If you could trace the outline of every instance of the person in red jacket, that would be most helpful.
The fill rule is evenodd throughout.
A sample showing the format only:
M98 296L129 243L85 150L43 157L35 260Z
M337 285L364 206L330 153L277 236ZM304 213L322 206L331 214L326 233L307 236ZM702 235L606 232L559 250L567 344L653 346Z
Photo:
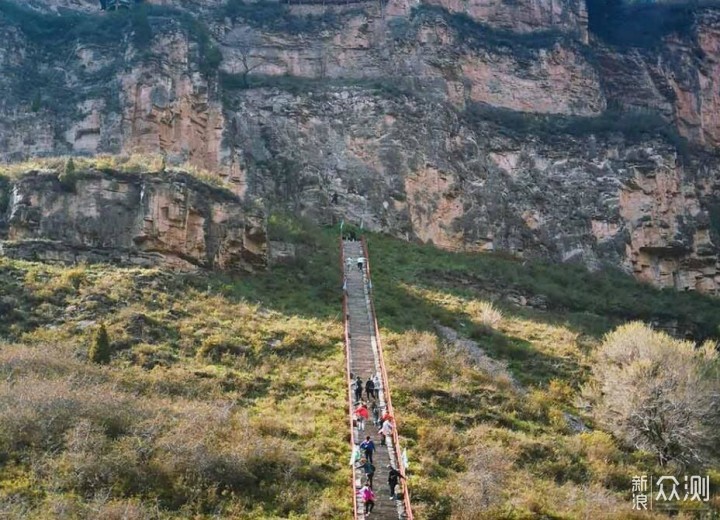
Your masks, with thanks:
M364 431L365 427L365 422L369 417L369 412L366 404L363 401L354 411L356 418L358 427L358 431Z

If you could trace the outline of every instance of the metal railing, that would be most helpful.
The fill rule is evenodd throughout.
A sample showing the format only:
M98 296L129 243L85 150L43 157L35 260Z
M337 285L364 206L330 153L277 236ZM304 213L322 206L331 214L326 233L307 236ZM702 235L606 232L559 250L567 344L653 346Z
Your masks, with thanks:
M403 460L399 441L398 428L398 421L393 409L384 358L380 336L379 328L372 295L370 295L370 304L372 316L374 324L376 343L378 351L378 356L381 372L382 383L384 390L386 403L388 411L393 418L394 422L393 434L392 434L396 460L399 469ZM409 491L406 479L400 479L406 518L408 520L413 520ZM371 279L370 263L367 242L363 236L361 240L365 261L367 277L371 287L373 287Z
M350 384L351 361L350 352L350 344L348 318L347 291L343 290L343 311L344 339L346 363L346 372L345 376L348 401L351 453L354 454L355 448L353 418L354 411L352 391ZM356 471L354 459L351 464L351 484L353 500L353 519L358 520L357 492L355 484L356 482ZM342 236L340 238L340 264L343 283L345 279L345 269L344 246Z

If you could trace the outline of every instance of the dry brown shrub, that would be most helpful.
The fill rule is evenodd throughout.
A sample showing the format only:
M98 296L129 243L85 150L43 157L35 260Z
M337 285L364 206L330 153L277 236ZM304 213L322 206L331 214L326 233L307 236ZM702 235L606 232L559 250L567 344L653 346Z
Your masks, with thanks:
M106 501L99 499L89 505L88 510L85 514L85 518L89 520L93 519L114 520L152 520L160 518L157 511L153 511L147 506L140 503L136 500L112 500Z
M502 314L491 302L477 300L473 300L467 304L465 310L473 318L475 322L482 326L492 329L496 329L502 321Z
M397 364L414 372L422 372L428 365L433 363L438 354L438 345L437 338L433 335L428 333L412 332L405 335L402 339L402 343L397 345L397 351L395 356Z
M143 465L143 448L151 448L143 445L141 438L126 436L114 441L107 437L103 429L87 420L82 420L65 434L65 451L48 461L45 476L53 488L77 493L82 496L91 497L99 490L107 490L112 489L115 494L124 495L142 492L146 474Z
M72 352L68 349L60 349L46 344L35 347L31 347L20 345L14 345L0 344L0 376L5 379L14 379L25 375L32 374L46 378L52 378L74 374L82 374L86 377L99 376L98 372L91 367L89 368L72 358Z
M56 448L61 445L64 434L80 419L86 419L102 427L109 435L117 435L128 431L133 423L146 413L142 405L134 399L118 392L110 385L84 381L71 376L55 380L48 380L34 375L30 375L17 382L11 379L0 382L0 446L9 450L21 450L26 448L43 449Z
M462 438L458 432L452 427L448 426L439 426L435 427L421 427L418 432L419 436L418 448L425 453L432 454L434 460L441 465L446 466L457 463L462 445Z
M161 451L158 461L167 475L184 476L194 487L208 481L224 489L239 491L248 491L264 481L278 485L290 483L296 468L300 467L301 459L288 442L282 439L266 437L254 430L248 417L244 414L235 412L228 403L217 403L213 405L200 405L175 411L176 424L158 439L158 445Z
M719 457L720 437L720 362L716 351L708 348L698 349L690 342L676 340L664 333L655 331L640 322L625 324L607 335L596 355L593 370L595 381L585 388L585 393L594 404L594 413L598 422L630 446L654 453L662 465L671 461L681 464L707 464Z
M501 505L506 499L506 484L512 468L513 460L506 450L499 447L488 445L474 445L465 456L467 470L461 474L457 482L458 490L455 497L452 519L457 520L475 520L492 517L494 508Z

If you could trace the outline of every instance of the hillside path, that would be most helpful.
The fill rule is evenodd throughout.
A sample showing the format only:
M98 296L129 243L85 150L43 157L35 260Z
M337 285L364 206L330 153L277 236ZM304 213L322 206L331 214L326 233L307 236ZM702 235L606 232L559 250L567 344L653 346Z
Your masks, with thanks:
M343 241L343 253L346 288L349 341L348 351L349 357L349 368L353 377L360 376L364 383L370 377L381 373L381 354L375 336L375 321L370 300L371 296L365 263L362 270L357 267L357 258L364 256L362 243L358 241ZM373 461L376 471L373 481L373 489L376 495L375 508L367 518L378 519L407 519L403 499L391 500L387 483L388 471L387 464L399 467L392 438L388 436L388 447L380 446L379 428L373 425L372 416L366 424L364 433L354 428L352 433L354 445L359 445L369 434L377 447ZM354 481L357 498L358 518L365 519L361 497L357 493L365 479L361 469L356 469L354 473ZM381 415L387 408L385 389L381 387L378 400ZM402 485L397 485L398 496L402 497ZM363 400L367 398L363 392Z

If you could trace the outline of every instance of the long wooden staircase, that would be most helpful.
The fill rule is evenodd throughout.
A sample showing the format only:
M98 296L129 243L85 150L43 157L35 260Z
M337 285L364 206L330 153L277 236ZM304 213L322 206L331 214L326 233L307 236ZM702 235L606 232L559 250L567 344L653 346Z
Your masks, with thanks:
M344 306L345 336L347 363L348 403L351 418L356 405L352 388L352 377L360 376L363 382L376 374L380 375L381 385L377 400L381 415L387 410L395 419L395 428L385 447L380 446L380 437L371 417L362 432L350 425L352 443L356 446L362 442L366 435L370 435L377 447L373 463L376 468L373 487L376 497L374 511L366 518L413 520L406 481L401 479L396 489L396 497L391 498L388 487L388 465L399 468L403 474L397 431L397 418L393 410L371 292L370 270L366 242L347 240L342 242L342 262L344 274ZM364 476L361 470L353 468L352 482L355 494L353 499L355 519L365 519L362 498L358 495ZM356 261L360 256L365 259L363 267L359 268Z

